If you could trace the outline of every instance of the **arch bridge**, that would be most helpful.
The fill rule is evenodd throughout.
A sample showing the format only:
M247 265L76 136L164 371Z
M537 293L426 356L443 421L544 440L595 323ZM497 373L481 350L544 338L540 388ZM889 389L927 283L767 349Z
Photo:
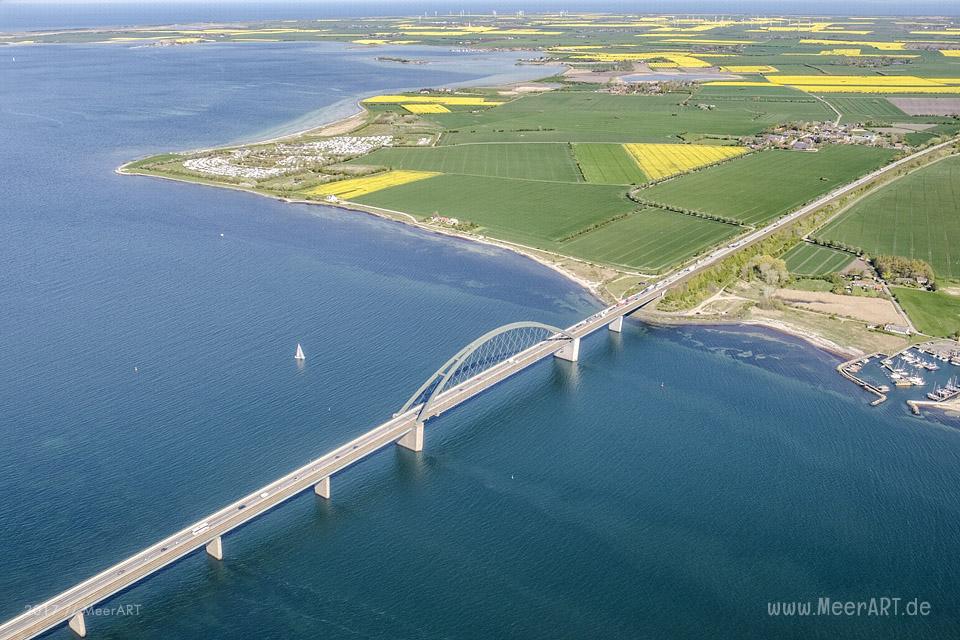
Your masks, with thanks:
M425 421L457 406L550 355L569 361L578 360L581 337L606 324L614 331L620 331L623 316L640 305L631 304L606 309L567 329L536 322L517 322L489 331L461 349L430 376L391 419L360 436L114 565L1 625L0 640L27 640L65 623L80 637L87 635L84 611L122 592L164 568L202 548L214 559L222 560L225 554L222 537L279 505L311 489L322 498L331 498L331 477L393 443L415 451L422 450Z

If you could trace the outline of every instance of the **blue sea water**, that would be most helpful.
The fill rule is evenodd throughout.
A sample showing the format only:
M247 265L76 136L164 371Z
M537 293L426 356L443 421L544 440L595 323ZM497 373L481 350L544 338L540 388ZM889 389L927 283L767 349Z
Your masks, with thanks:
M376 63L378 52L331 45L252 44L173 48L94 46L19 47L0 56L0 553L0 618L13 615L382 421L447 357L484 330L519 319L571 324L598 303L555 273L511 253L444 238L352 212L278 202L238 192L114 174L117 164L149 153L249 139L341 114L362 94L538 70L513 66L511 53L482 57L419 49L437 63L416 67ZM332 502L307 494L226 538L222 564L198 553L107 603L139 606L135 616L89 616L88 629L101 638L742 638L945 638L960 630L960 487L960 431L948 422L913 418L900 402L870 409L866 397L834 374L835 358L797 341L754 329L656 329L629 320L623 334L590 337L577 364L547 362L429 425L423 454L391 449L334 479ZM927 617L770 617L768 601L894 597L931 602ZM309 355L303 370L291 358L298 340Z

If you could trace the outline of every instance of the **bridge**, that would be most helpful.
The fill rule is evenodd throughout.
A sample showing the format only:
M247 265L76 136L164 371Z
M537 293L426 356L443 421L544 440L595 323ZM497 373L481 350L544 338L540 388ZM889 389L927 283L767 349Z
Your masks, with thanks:
M175 533L0 625L0 640L27 640L65 623L80 637L87 635L84 611L123 591L201 548L218 561L224 558L223 536L309 489L325 499L331 499L331 479L340 472L392 444L416 451L423 450L425 422L457 407L517 373L549 357L572 362L579 360L581 339L605 327L614 332L622 332L623 318L664 295L666 291L745 247L759 241L826 203L911 160L956 142L952 140L897 161L832 192L761 229L716 250L675 273L565 329L535 322L512 323L488 332L461 349L435 372L389 420L339 447Z

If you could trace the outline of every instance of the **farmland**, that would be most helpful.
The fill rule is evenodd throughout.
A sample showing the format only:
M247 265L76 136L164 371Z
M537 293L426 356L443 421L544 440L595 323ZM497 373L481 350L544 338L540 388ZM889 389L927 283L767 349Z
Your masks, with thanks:
M654 144L630 143L624 146L640 166L644 173L652 179L656 180L682 173L741 155L747 152L746 148L733 146L699 145Z
M782 256L790 273L798 275L815 276L838 272L845 268L854 258L853 254L808 243L801 243Z
M582 178L569 145L564 143L537 144L504 143L500 144L480 144L422 148L414 147L383 148L351 162L355 164L379 165L391 168L482 176L568 182L581 182Z
M205 29L171 28L100 34L103 42L177 41L183 44L261 40L341 41L362 57L364 47L418 45L407 57L376 57L377 64L432 64L426 45L442 46L447 58L490 50L535 51L534 60L567 65L564 74L538 81L481 87L433 86L362 97L364 110L348 133L307 132L290 140L185 154L167 154L135 163L135 169L149 174L231 186L285 198L376 207L472 235L519 244L598 264L606 271L662 272L746 231L745 226L761 226L887 162L895 153L957 132L960 119L951 117L960 87L959 31L929 38L946 28L936 20L918 23L879 18L864 23L843 19L723 18L584 14L495 17L478 15L275 23ZM916 196L930 200L917 213L903 213L915 195L904 195L896 213L882 213L878 224L857 222L865 212L859 205L823 232L850 244L924 257L949 276L960 276L960 250L951 255L948 239L960 232L957 213L943 213L959 194L920 186ZM784 256L795 274L817 275L843 267L850 254L803 244ZM80 33L37 37L83 41Z
M419 171L390 171L371 176L350 179L328 183L308 191L309 195L326 196L330 195L345 199L352 199L381 190L434 177L438 173Z
M652 272L659 272L699 251L724 241L740 232L739 227L652 208L645 208L572 240L561 245L560 250L566 254L610 264Z
M960 245L957 240L960 236L960 157L954 156L902 177L861 201L817 234L820 238L839 241L862 249L871 254L897 255L924 260L930 264L939 277L960 278Z
M573 145L574 153L583 176L587 182L602 184L639 184L647 181L647 177L622 145L605 143L579 143Z
M892 287L891 291L897 299L919 331L935 336L952 337L960 330L960 298L943 293L926 291L903 287Z
M541 142L653 142L666 143L698 140L708 135L723 136L739 136L759 132L769 125L792 120L825 120L831 117L832 111L822 103L797 93L799 99L770 97L761 102L748 97L730 96L725 100L717 101L714 109L701 109L692 104L682 105L685 95L616 95L583 91L567 91L533 95L512 101L493 109L432 115L427 117L448 129L440 143L536 141Z
M561 240L586 228L632 210L635 206L624 197L625 188L616 186L548 182L445 174L423 183L408 184L370 194L356 199L360 203L409 213L425 219L436 213L481 225L485 233L501 239L556 251Z
M738 220L748 224L760 224L770 221L803 204L886 163L893 155L891 150L853 146L827 146L815 153L808 153L776 150L757 153L667 181L637 192L641 200L696 210Z

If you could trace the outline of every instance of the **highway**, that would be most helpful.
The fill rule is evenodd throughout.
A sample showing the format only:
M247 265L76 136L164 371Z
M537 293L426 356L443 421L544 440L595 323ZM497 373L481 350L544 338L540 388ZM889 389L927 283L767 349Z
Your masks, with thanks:
M429 415L418 416L420 406L413 407L341 446L169 536L10 620L0 626L0 640L21 640L32 638L73 618L78 630L83 630L82 616L74 620L76 614L101 602L206 545L277 506L328 479L335 474L402 438L417 426L417 420L426 420L458 406L515 374L553 355L571 343L570 339L562 335L555 335L441 393L431 405ZM856 189L877 177L919 157L954 143L952 140L901 159L833 191L769 225L716 250L643 290L586 318L565 330L577 341L662 296L666 291L714 265L733 253L761 240L832 200Z

